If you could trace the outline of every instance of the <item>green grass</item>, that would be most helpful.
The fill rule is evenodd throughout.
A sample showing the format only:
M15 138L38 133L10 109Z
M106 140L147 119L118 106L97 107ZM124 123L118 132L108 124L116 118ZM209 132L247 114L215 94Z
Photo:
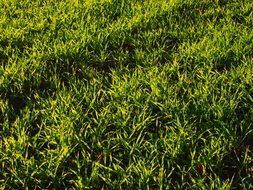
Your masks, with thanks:
M0 0L0 189L189 189L248 189L253 188L253 49L253 2L249 0L116 0L64 0L60 1L50 0Z

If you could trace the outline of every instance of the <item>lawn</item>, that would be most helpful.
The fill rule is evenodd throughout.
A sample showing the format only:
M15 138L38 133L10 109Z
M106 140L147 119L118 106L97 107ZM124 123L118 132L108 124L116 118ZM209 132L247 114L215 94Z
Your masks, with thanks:
M253 0L86 0L0 0L0 189L183 189L253 189L253 4Z

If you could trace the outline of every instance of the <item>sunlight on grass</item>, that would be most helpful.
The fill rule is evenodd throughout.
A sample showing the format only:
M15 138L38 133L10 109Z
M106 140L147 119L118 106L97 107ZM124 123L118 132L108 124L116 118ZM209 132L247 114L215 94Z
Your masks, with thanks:
M253 141L252 125L253 79L252 55L253 45L253 3L249 0L235 0L231 1L215 0L188 1L182 0L139 1L133 0L88 0L62 1L0 0L0 166L0 189L161 189L252 189Z

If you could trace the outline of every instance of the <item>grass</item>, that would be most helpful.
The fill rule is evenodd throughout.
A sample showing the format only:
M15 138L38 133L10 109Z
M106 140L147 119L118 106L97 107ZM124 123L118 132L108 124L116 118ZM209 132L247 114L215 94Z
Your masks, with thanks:
M0 188L5 189L185 189L251 189L253 180L253 133L252 129L253 115L253 23L253 4L251 0L186 0L127 0L87 0L63 1L0 0Z

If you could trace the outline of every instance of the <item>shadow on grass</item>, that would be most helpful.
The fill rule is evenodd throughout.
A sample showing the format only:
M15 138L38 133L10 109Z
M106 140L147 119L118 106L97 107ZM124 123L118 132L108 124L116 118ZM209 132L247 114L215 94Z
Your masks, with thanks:
M228 154L227 154L221 162L222 164L221 168L218 169L220 177L224 180L229 179L233 179L232 187L236 188L240 188L240 183L246 178L253 174L252 173L253 162L245 162L245 158L250 156L251 158L253 155L253 137L247 137L236 147Z
M8 106L10 110L8 111L7 116L8 120L10 124L14 122L15 121L17 116L21 114L21 110L23 110L26 106L33 107L36 105L34 95L37 94L44 98L51 97L53 96L56 91L56 89L55 85L50 79L44 78L43 77L37 78L28 72L28 73L24 79L20 81L16 81L12 79L9 79L9 85L2 89L2 94L1 92L0 98L8 102ZM3 122L2 116L0 120L2 124Z

